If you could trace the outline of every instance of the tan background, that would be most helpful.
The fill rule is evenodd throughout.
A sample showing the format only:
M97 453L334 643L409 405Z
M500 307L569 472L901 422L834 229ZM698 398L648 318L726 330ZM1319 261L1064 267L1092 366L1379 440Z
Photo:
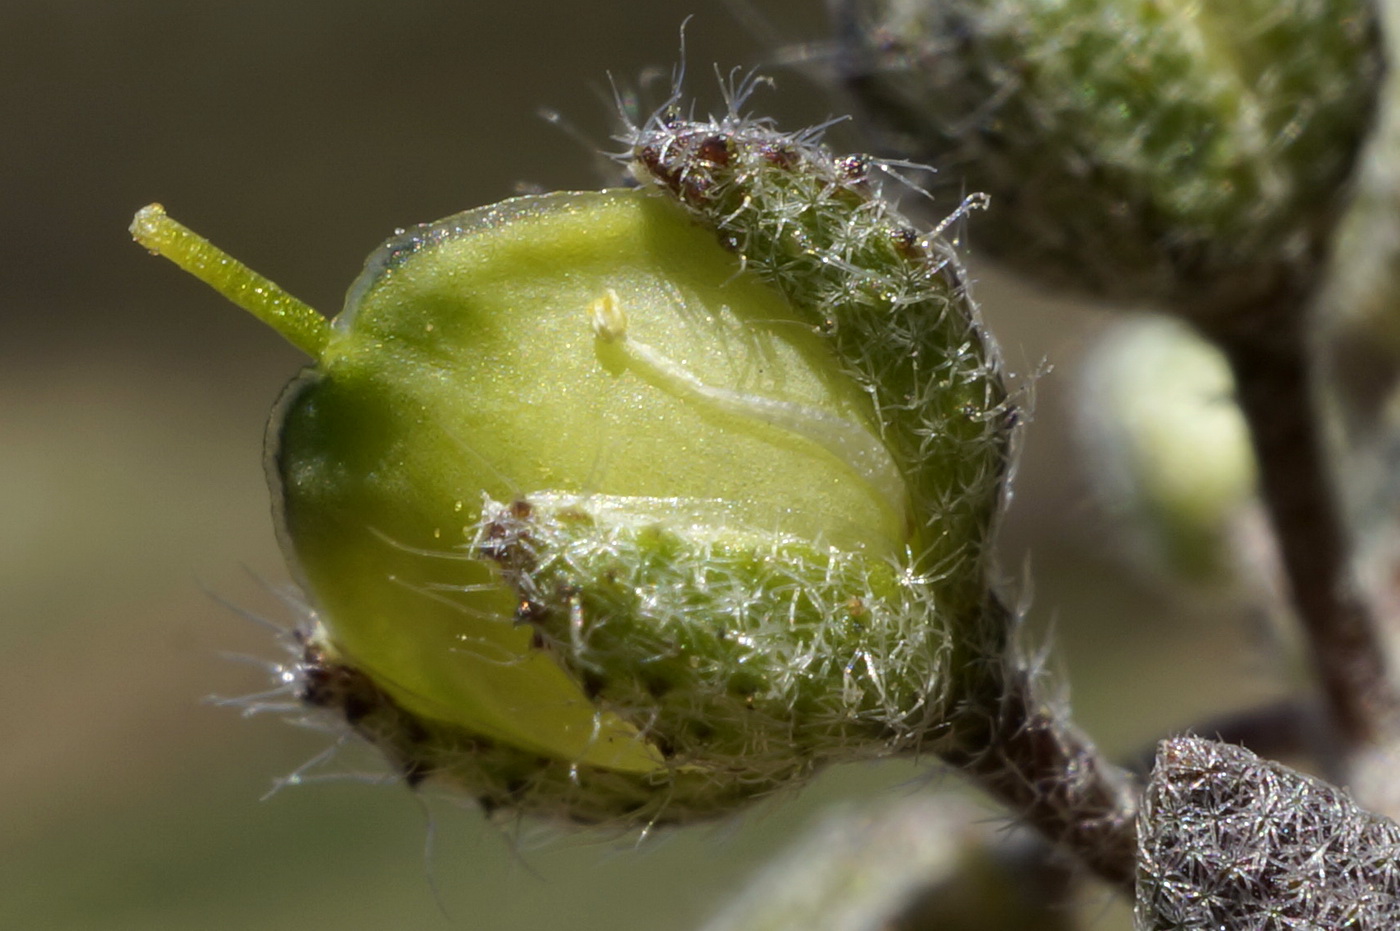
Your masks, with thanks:
M629 839L492 830L472 810L430 802L437 848L425 862L426 813L406 790L344 779L260 797L272 782L327 746L326 737L202 702L262 690L266 674L221 654L279 657L269 635L219 602L285 623L293 617L262 584L285 585L260 466L265 413L301 360L276 337L164 262L146 256L124 233L132 211L152 200L319 308L333 311L366 254L394 229L509 196L522 181L550 188L597 186L595 167L581 148L534 113L552 105L601 142L608 114L593 90L676 58L679 9L660 2L575 3L349 2L6 2L0 3L0 716L0 927L56 929L689 928L829 799L876 784L910 792L927 777L908 768L836 773L800 798L717 827L686 831L633 850ZM1263 666L1258 654L1239 655L1249 627L1206 610L1173 611L1160 591L1129 582L1085 496L1061 412L1084 329L1096 321L1031 302L1028 291L990 281L981 291L1014 365L1024 372L1050 357L1006 543L1011 568L1033 554L1036 619L1054 622L1085 723L1117 750L1134 749L1240 693L1227 679ZM688 35L693 86L711 96L710 63L749 64L783 57L717 3L698 7ZM799 77L776 67L781 92L759 98L790 126L836 110ZM821 2L764 4L791 44L821 36ZM344 774L370 765L351 754L330 767Z

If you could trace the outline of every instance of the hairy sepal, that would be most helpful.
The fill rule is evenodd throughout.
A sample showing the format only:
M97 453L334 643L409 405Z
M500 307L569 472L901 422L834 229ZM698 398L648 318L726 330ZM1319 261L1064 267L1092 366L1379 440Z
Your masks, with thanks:
M487 502L478 545L520 595L523 617L538 630L543 641L602 707L636 723L676 763L735 771L762 770L764 756L846 759L903 749L942 715L948 644L934 588L903 570L896 559L877 558L755 528L704 525L674 501L538 494L509 504Z
M768 120L749 117L742 109L757 83L753 77L728 89L726 113L699 121L670 105L625 135L631 168L644 183L671 196L736 255L742 267L776 289L832 348L847 375L869 395L882 435L909 486L912 569L938 577L944 607L968 635L958 639L969 655L995 647L1000 632L986 631L988 641L975 643L987 588L987 545L1000 510L1017 410L1005 387L999 350L983 326L954 246L935 232L922 231L901 213L885 186L912 187L891 166L866 156L836 154L822 143L819 129L784 134ZM974 196L958 207L940 229L986 201Z

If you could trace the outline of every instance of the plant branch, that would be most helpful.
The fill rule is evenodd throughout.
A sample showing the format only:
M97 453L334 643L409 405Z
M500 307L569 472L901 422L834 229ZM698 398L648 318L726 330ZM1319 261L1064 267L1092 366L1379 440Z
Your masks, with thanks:
M1307 641L1324 701L1344 740L1353 747L1372 744L1394 729L1400 706L1389 678L1376 620L1351 575L1349 539L1327 469L1317 407L1313 365L1308 351L1306 301L1285 295L1275 306L1231 316L1235 325L1205 326L1227 357L1235 377L1238 402L1249 428L1258 465L1259 489L1274 529L1287 584Z
M1135 875L1137 788L1129 775L1102 756L1095 745L1040 693L1034 671L1011 655L991 654L975 672L979 678L967 693L967 701L954 718L951 742L940 752L943 759L1003 804L1057 847L1073 854L1104 879L1131 894ZM994 597L985 620L1011 630L1015 622L1007 608Z

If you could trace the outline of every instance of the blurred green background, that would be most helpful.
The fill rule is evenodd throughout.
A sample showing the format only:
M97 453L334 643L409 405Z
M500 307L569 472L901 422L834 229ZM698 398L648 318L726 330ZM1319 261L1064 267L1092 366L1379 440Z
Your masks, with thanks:
M831 772L811 790L719 824L647 840L487 826L471 808L358 778L374 760L347 753L327 768L348 777L288 789L260 802L271 784L325 748L332 738L205 702L265 689L267 673L224 654L280 659L273 637L219 601L284 624L294 617L269 590L288 584L270 519L260 453L266 413L302 360L277 337L127 237L131 212L151 200L315 306L333 312L368 252L395 229L509 196L521 186L597 187L597 166L582 146L536 115L552 106L604 146L608 132L607 73L626 81L676 60L681 15L696 13L687 34L692 89L714 99L710 65L768 64L780 87L755 101L792 127L844 109L780 61L824 59L822 3L815 0L760 3L776 31L768 36L718 2L689 8L632 0L608 4L219 0L207 2L0 2L0 596L0 929L691 928L835 797L923 790L938 777L924 765ZM977 265L975 217L970 242L987 312L1015 369L1028 374L1048 359L1004 544L1009 577L1031 556L1036 625L1055 628L1058 676L1073 685L1081 722L1115 752L1133 751L1200 716L1269 692L1255 628L1218 600L1180 599L1125 572L1104 518L1090 506L1067 412L1077 352L1103 316L1049 303ZM961 190L941 178L939 209L951 211Z

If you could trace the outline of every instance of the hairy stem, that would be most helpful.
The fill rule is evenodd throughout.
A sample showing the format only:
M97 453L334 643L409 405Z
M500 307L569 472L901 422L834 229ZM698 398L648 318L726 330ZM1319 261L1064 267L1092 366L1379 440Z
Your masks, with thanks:
M1349 539L1327 469L1315 393L1314 370L1308 349L1305 301L1285 296L1279 306L1233 315L1234 325L1205 327L1229 361L1235 377L1238 402L1249 428L1258 466L1260 493L1272 522L1289 591L1307 641L1323 699L1342 738L1351 746L1370 745L1393 730L1400 719L1400 704L1386 670L1386 661L1374 616L1350 572Z
M1129 775L1113 764L1040 693L1035 676L1026 664L991 652L975 672L979 679L967 690L967 701L955 717L952 739L940 756L1058 847L1073 854L1105 880L1131 893L1135 876L1137 789ZM987 611L988 626L997 621L1007 631L1015 622L1005 605L994 598Z

